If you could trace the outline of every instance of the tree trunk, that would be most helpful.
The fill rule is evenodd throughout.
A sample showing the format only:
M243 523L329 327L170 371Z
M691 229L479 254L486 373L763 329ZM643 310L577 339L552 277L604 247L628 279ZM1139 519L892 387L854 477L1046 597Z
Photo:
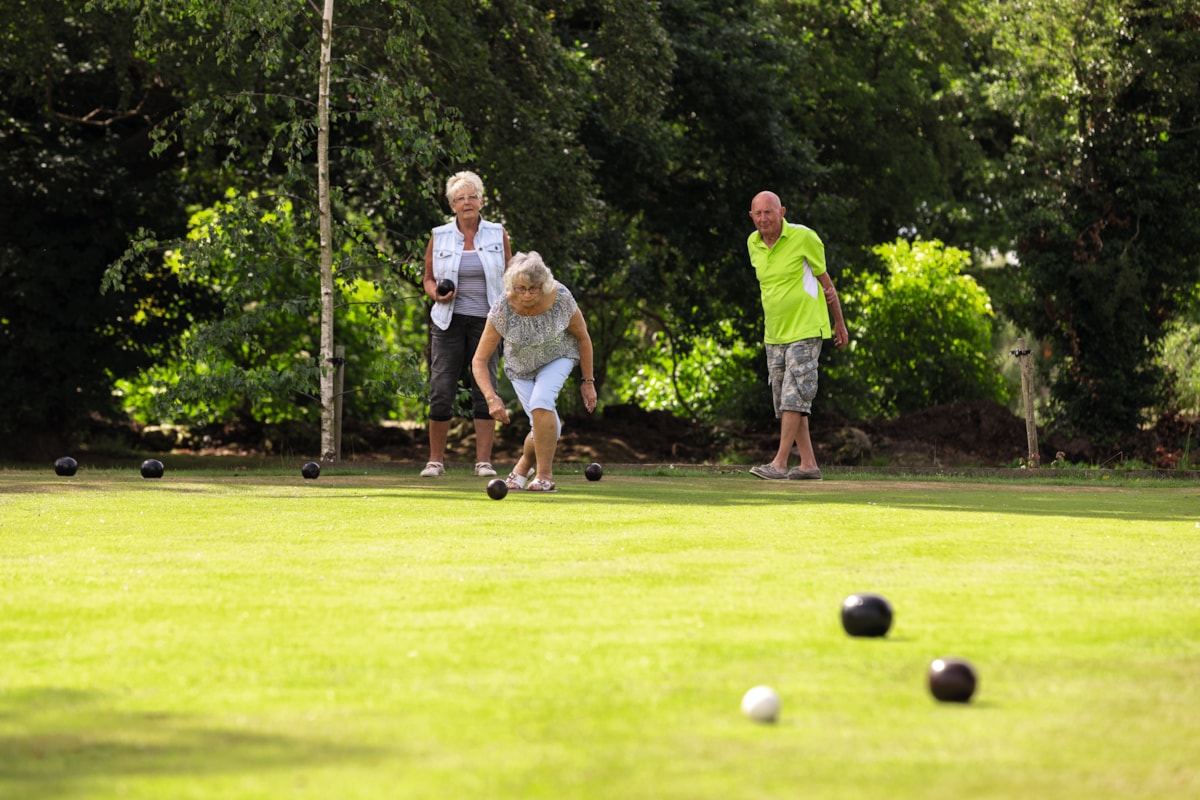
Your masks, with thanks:
M321 374L320 385L321 409L321 461L337 461L334 380L335 376L334 349L334 294L329 159L329 98L334 0L325 0L322 24L318 109L318 183L321 305L320 310L320 352Z

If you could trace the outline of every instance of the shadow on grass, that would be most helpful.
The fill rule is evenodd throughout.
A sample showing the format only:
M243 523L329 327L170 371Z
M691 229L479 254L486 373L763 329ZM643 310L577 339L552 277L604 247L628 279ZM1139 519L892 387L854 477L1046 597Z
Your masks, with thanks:
M454 474L435 481L404 474L341 467L341 473L331 470L316 480L304 480L297 474L255 473L210 477L180 471L173 480L149 480L125 476L118 480L98 476L90 480L58 479L32 481L12 473L0 482L0 492L85 492L110 488L186 496L204 492L221 495L229 486L268 488L275 490L266 500L274 503L340 500L354 502L367 496L409 504L414 501L478 503L504 510L518 503L552 503L567 507L577 503L600 502L612 505L647 505L688 509L737 506L849 504L961 513L1028 515L1049 521L1058 518L1111 519L1115 521L1197 522L1194 498L1200 486L1190 480L1149 483L1145 486L1125 481L1074 483L1035 483L1025 478L956 481L943 475L935 480L918 476L880 480L828 471L825 481L763 481L735 468L673 468L659 475L636 466L627 475L614 469L599 482L589 482L568 467L556 480L560 491L544 496L513 491L499 505L485 494L486 479Z
M553 504L567 509L578 504L599 502L613 506L648 506L678 509L694 515L699 508L843 505L878 506L881 512L887 508L987 515L1009 514L1035 516L1049 526L1054 519L1110 519L1115 522L1146 521L1193 524L1200 521L1195 504L1197 487L1186 485L1143 490L1128 486L1098 487L1033 486L1028 484L971 484L846 480L812 482L748 480L740 477L688 476L665 478L634 476L605 479L593 484L575 476L557 480L559 491L546 495L513 491L499 503L487 497L482 479L472 479L478 486L457 478L433 483L386 485L350 478L354 488L332 480L310 489L328 500L360 501L368 489L372 498L394 500L413 510L419 501L472 504L499 510Z
M0 799L67 798L91 794L100 785L143 777L197 779L220 773L256 773L357 759L378 758L378 750L331 741L315 736L307 738L244 731L206 724L205 718L172 713L116 711L106 708L104 694L55 688L8 691L0 696L0 727L12 732L0 734Z

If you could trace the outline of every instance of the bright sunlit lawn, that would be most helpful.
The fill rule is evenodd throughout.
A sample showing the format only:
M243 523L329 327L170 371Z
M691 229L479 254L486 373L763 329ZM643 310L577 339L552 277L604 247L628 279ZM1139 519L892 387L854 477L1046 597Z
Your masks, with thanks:
M591 484L577 470L559 475L559 494L488 499L483 480L457 473L440 480L347 465L305 482L296 470L172 471L156 482L129 470L0 471L0 798L49 798L868 798L1194 798L1200 795L1200 488L1193 482L903 482L828 475L824 483L767 483L743 474L610 474ZM842 598L859 591L881 592L896 608L895 624L886 639L850 639L838 619ZM930 661L940 655L969 658L980 674L979 690L969 705L937 703L924 685ZM738 708L744 691L762 683L779 690L784 710L776 725L751 723Z

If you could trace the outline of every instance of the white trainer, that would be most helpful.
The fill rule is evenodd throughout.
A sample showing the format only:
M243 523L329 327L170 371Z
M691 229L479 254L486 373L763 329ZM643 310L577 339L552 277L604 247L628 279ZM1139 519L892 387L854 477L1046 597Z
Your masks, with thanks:
M420 476L426 478L441 477L446 473L442 462L433 462L431 461L426 464L425 468L421 471Z

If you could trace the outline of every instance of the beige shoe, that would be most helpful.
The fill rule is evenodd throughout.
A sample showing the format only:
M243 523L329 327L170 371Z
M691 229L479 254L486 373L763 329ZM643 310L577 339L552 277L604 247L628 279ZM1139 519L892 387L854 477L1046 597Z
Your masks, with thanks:
M749 470L751 474L766 480L788 480L788 473L777 469L770 463L753 467Z
M787 475L788 479L793 480L822 480L822 475L820 469L816 468L811 470L803 470L798 467L790 469Z
M425 468L421 471L420 476L425 478L440 477L446 473L442 462L435 462L431 461L426 464Z

